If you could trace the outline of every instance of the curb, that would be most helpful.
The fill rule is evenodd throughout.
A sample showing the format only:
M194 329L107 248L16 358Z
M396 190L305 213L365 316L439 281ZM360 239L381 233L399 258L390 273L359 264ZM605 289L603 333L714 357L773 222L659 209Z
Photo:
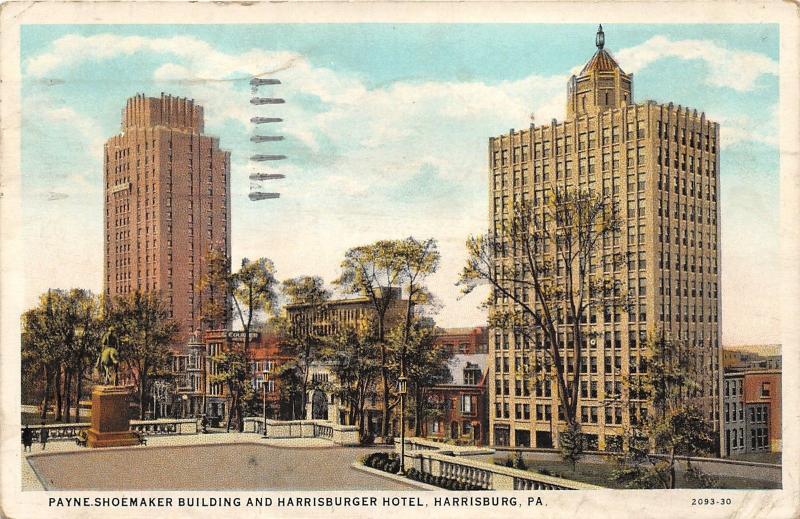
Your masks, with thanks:
M413 480L409 478L395 474L393 474L366 466L358 462L354 462L350 465L353 469L388 479L403 483L410 486L415 487L421 490L438 491L443 491L444 489L431 485Z

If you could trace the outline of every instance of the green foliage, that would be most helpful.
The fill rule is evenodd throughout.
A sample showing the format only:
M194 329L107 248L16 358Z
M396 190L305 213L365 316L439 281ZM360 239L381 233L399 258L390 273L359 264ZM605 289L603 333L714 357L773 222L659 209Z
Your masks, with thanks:
M514 468L521 470L527 470L527 466L526 462L525 462L521 451L518 451L514 462Z
M397 286L406 293L406 313L400 358L404 359L404 353L413 319L414 305L428 305L433 299L424 286L425 278L435 271L440 260L436 241L432 239L420 241L410 237L403 240L381 240L370 244L349 249L341 266L341 275L335 282L344 292L366 296L370 301L374 310L375 341L379 348L380 354L383 406L382 435L388 437L391 410L395 405L389 401L395 386L388 365L390 361L386 337L389 326L387 319L388 310L399 297Z
M330 350L326 358L337 381L335 393L342 401L347 403L351 413L351 417L358 424L361 438L366 436L364 407L376 390L376 383L381 371L381 366L373 327L369 321L359 321L341 325L330 339Z
M199 292L203 294L201 311L204 319L210 329L225 328L229 325L231 314L231 298L235 285L235 280L231 275L231 259L225 252L213 247L205 257L205 275L200 278L197 287Z
M282 419L288 419L292 420L303 416L303 379L301 375L301 370L298 365L296 359L282 364L277 367L275 374L279 382L279 396L281 404L280 414Z
M231 259L224 252L212 250L207 257L207 268L205 276L199 281L199 288L212 295L204 309L204 317L208 322L227 326L229 323L230 301L233 302L234 309L245 335L243 349L223 353L222 361L226 366L219 382L224 382L229 389L232 401L227 426L229 430L234 419L239 431L243 430L245 409L255 407L254 398L245 392L250 391L249 376L250 365L247 356L258 313L274 314L277 298L275 290L277 283L274 264L268 258L260 258L254 261L244 258L238 271L231 273ZM246 363L245 367L239 367L238 363Z
M115 297L109 301L106 310L106 323L111 334L117 338L120 362L128 367L137 387L140 411L140 419L144 419L149 387L150 378L168 371L172 357L170 346L175 340L179 329L177 324L169 316L169 311L157 293L138 291Z
M580 425L576 422L567 424L560 434L560 440L561 456L563 460L571 463L574 473L577 463L583 455L583 436L580 430Z
M47 403L51 389L60 394L63 387L69 387L65 379L76 378L76 421L78 417L78 407L81 394L82 383L100 349L100 340L103 330L100 299L84 288L65 290L49 290L40 296L38 305L22 314L22 341L21 348L22 366L23 400L31 401L35 398L41 398ZM60 417L62 409L58 409L56 415Z
M323 280L317 276L299 276L301 277L291 278L283 281L282 286L282 291L288 300L289 304L303 304L316 307L322 306L330 300L331 296L331 292L325 288Z
M696 466L690 464L692 463L687 461L688 465L686 475L687 480L700 488L719 488L720 482L718 478L710 474L704 472Z
M318 277L302 276L285 280L282 285L281 289L289 304L306 306L303 310L295 314L291 323L285 316L274 320L276 328L280 331L287 353L293 357L300 374L300 388L299 392L301 409L305 408L309 382L310 368L313 363L323 358L327 342L326 332L320 330L318 325L319 321L331 322L332 317L328 311L328 303L332 293L325 288L323 280Z
M689 395L700 386L697 372L693 369L691 352L684 343L660 335L651 337L648 341L646 369L640 376L644 391L650 396L654 411L638 424L632 425L625 435L626 453L616 460L615 479L631 488L676 488L676 456L700 456L712 454L715 444L715 434L703 411L690 402ZM701 486L714 486L714 480L695 467L687 476Z
M216 364L217 372L209 377L210 383L223 383L228 389L228 395L231 400L226 428L228 431L233 425L239 431L243 430L243 420L248 394L253 391L250 382L251 376L251 362L244 349L235 345L229 349L223 351L211 358Z
M544 341L544 350L555 372L552 378L557 384L560 404L567 422L575 422L584 351L590 338L580 324L587 322L590 315L613 309L627 308L630 303L629 296L610 274L605 275L596 268L596 257L603 257L604 261L619 265L625 260L621 255L602 256L603 242L619 235L621 222L617 205L611 199L585 190L556 188L545 191L543 203L534 205L533 200L525 200L516 204L501 229L469 238L466 245L468 258L458 281L463 293L469 293L479 286L488 284L492 290L486 305L490 308L489 325L515 334L530 343ZM515 263L497 260L513 258Z

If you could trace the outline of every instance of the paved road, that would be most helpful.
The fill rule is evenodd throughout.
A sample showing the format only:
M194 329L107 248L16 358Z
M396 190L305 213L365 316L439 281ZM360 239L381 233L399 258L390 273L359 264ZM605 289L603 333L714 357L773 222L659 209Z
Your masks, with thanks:
M284 448L263 445L234 444L230 445L200 445L74 452L34 457L28 459L49 490L229 490L415 490L410 486L353 469L350 465L359 457L371 451L363 449L338 447L309 449Z

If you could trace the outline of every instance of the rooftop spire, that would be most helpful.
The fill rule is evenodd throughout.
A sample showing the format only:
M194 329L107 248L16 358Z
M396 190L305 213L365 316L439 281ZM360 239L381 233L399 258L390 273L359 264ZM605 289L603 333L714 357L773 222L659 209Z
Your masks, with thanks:
M604 46L604 33L602 28L602 24L600 24L596 35L596 45L599 50L602 50Z

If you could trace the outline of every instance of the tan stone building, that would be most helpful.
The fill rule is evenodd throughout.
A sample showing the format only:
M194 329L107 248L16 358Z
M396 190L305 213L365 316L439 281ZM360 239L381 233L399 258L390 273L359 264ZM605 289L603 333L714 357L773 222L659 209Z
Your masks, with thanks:
M284 309L286 316L292 324L293 333L300 335L309 333L312 329L319 336L333 336L341 326L375 319L376 311L370 297L356 297L328 301L321 310L306 304L287 304ZM309 380L317 389L311 389L307 396L306 419L326 419L341 424L349 425L348 406L334 395L337 381L330 365L324 362L315 362L310 367ZM404 321L407 299L403 299L400 287L380 288L378 294L390 292L391 298L385 316L385 324L387 332ZM382 429L382 384L378 379L371 399L365 407L366 421L365 431L378 435ZM398 418L396 412L390 430L399 431ZM332 390L325 391L326 387Z
M515 202L526 199L542 207L551 188L588 189L613 199L618 205L623 222L621 232L601 245L596 264L600 274L612 275L635 297L631 313L616 311L593 316L583 326L599 338L587 344L586 373L582 374L578 417L591 449L618 449L625 426L646 416L649 403L626 389L625 380L636 381L648 334L660 331L693 347L697 370L702 373L703 387L694 397L718 431L721 375L719 272L719 126L697 110L649 101L635 105L633 75L625 73L604 46L602 28L597 33L597 50L578 75L570 78L567 89L567 119L515 131L489 139L490 227L499 233ZM517 336L491 329L489 340L490 444L538 447L558 447L559 415L557 388L549 371L538 384L527 366L549 366L545 361L528 363L538 353ZM610 258L616 253L627 254L627 264L615 268ZM499 258L513 268L511 257ZM510 304L501 298L496 307Z
M213 247L230 255L230 152L219 149L219 139L204 134L203 108L191 100L162 94L159 98L140 95L130 98L122 112L121 134L111 137L104 146L104 230L105 234L104 267L104 292L111 297L137 291L159 291L182 331L180 342L185 343L192 331L202 328L200 308L205 294L197 293L197 283L204 273L204 262L207 252Z

